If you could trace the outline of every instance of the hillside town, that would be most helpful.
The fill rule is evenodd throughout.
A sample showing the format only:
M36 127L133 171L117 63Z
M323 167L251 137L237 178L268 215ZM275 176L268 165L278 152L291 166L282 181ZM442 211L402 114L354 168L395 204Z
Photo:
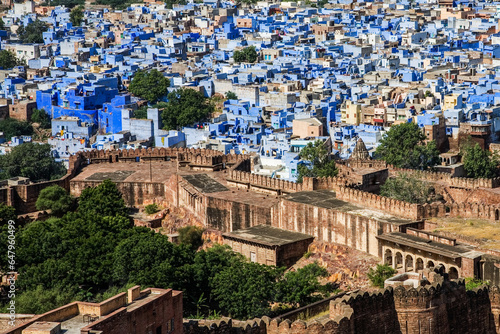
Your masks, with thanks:
M184 334L345 334L500 333L500 39L500 2L464 0L307 0L303 1L215 0L36 0L0 0L0 334Z
M468 2L368 2L332 1L319 8L315 2L265 2L236 6L232 2L208 1L178 5L169 10L163 2L148 2L132 5L123 10L85 8L80 26L74 26L70 19L70 8L50 7L28 1L14 4L3 16L2 49L11 50L23 65L0 72L2 116L31 122L33 110L42 110L50 117L51 129L48 140L54 157L67 163L69 156L79 151L95 149L123 149L149 147L178 147L215 149L224 153L255 154L260 158L255 173L292 181L297 181L300 150L310 142L319 139L328 143L333 155L341 159L349 158L360 138L371 157L388 127L409 121L418 124L429 140L434 140L442 155L443 167L456 165L459 138L470 135L484 147L496 152L499 127L499 85L496 72L500 46L497 4ZM155 104L129 93L127 88L136 71L157 69L169 82L168 93L183 88L195 89L218 105L211 118L165 131L160 111L151 110ZM22 43L15 31L40 21L46 24L42 43ZM10 147L33 139L22 132L17 138L4 138L2 152L8 152ZM234 54L253 48L253 59L235 59ZM135 111L149 104L149 110L140 118ZM160 100L167 101L167 93Z

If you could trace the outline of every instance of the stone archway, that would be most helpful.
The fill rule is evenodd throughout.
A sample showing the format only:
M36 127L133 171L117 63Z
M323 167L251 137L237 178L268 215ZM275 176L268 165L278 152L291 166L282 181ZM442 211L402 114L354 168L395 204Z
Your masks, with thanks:
M396 270L403 269L403 257L401 253L399 252L397 252L395 256L395 268Z
M423 270L424 268L424 263L422 259L423 258L417 258L416 262L415 271Z
M407 255L405 259L405 272L409 272L414 271L413 257L411 255Z
M449 270L449 279L457 279L459 278L459 274L457 268L453 267L450 267Z
M433 268L435 266L433 261L430 261L430 259L427 263L427 268Z
M388 265L392 267L394 266L393 261L393 255L391 250L390 249L386 249L384 257L384 264Z

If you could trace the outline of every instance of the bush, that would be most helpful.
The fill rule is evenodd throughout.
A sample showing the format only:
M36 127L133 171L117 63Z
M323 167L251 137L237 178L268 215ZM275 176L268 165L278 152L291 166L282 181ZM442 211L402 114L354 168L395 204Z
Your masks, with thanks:
M31 121L39 124L41 128L46 129L52 128L51 127L51 120L49 116L44 109L34 109L31 117Z
M483 281L483 280L471 277L467 277L466 279L465 277L465 286L467 291L473 290L482 286L489 286L490 282L488 281Z
M159 208L157 204L153 203L153 204L146 205L144 211L149 215L153 214L159 211Z
M36 202L36 206L37 210L51 210L51 213L56 216L61 216L72 209L74 201L70 194L67 193L65 189L57 185L53 185L46 188L41 191L38 198Z
M237 95L233 92L232 91L228 91L227 93L226 91L226 98L229 100L236 100L238 99Z
M373 285L380 288L384 288L384 281L389 278L395 275L396 271L395 269L388 265L379 265L381 264L377 265L376 269L370 268L368 273L367 275L369 279L372 284Z
M196 249L200 247L203 243L202 237L203 231L204 230L196 226L189 226L178 229L180 243L183 244L187 245L194 249Z

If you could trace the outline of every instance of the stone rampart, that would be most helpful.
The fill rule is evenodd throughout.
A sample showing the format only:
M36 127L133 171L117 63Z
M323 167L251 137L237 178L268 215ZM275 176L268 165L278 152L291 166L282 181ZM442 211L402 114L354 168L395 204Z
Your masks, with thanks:
M79 156L70 158L69 168L66 175L61 178L56 180L34 183L9 186L0 189L0 202L4 203L15 208L17 214L23 214L37 211L35 204L40 192L45 188L54 185L58 185L69 191L70 187L70 181L78 172L82 163L82 159Z
M478 179L462 177L454 177L450 174L446 173L428 171L424 171L409 169L397 168L389 165L388 167L390 172L390 176L395 176L401 173L404 173L423 181L436 182L443 182L452 187L468 188L472 189L480 187L485 188L495 188L500 186L500 177L492 178L480 178Z
M383 169L387 168L390 172L390 176L396 176L400 173L405 173L423 181L434 182L442 182L452 187L469 188L471 189L480 187L485 188L495 188L500 187L500 177L485 179L483 178L477 179L462 177L455 177L451 174L447 173L400 168L388 164L381 160L346 160L337 162L337 164L344 167L357 168L370 168Z
M293 193L305 190L309 190L305 184L306 183L298 183L270 177L255 174L248 172L237 170L231 170L228 174L227 181L231 184L241 188L257 190L266 190L278 193L278 194L285 193Z
M464 281L445 281L418 288L399 286L395 288L389 287L381 292L372 293L362 292L332 301L330 305L330 318L338 323L341 319L348 324L344 326L354 333L406 333L410 334L459 333L497 333L499 328L498 319L498 307L500 303L500 293L498 287L494 287L489 290L485 287L470 291L466 291Z
M418 220L422 218L422 210L420 209L420 205L393 199L354 189L345 187L339 187L336 196L338 199L349 202L360 204L367 207L379 210L381 210L394 215L410 219Z
M89 163L110 163L132 161L166 160L171 159L179 160L181 162L188 162L193 164L206 165L212 165L224 163L231 166L243 160L250 159L249 155L225 154L219 151L207 149L170 148L148 148L146 149L116 150L97 150L78 152L72 159L82 158Z
M183 325L184 329L184 334L233 334L266 334L271 319L267 317L257 318L252 320L244 321L240 321L229 318L223 318L220 320L196 320L196 319L185 321Z
M465 218L476 218L492 220L500 220L500 205L491 205L479 203L468 203L456 203L446 204L438 203L420 205L419 207L420 213L420 218L446 217Z

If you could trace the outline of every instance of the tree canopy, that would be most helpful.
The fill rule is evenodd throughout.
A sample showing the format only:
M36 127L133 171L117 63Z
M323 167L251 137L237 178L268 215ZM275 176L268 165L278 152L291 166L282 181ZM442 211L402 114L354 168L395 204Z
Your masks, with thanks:
M166 96L168 92L167 90L170 85L169 79L165 77L162 73L155 69L150 70L149 72L142 70L136 72L128 88L131 93L146 100L150 103L155 103L159 101L162 97Z
M237 95L233 92L232 91L228 91L227 93L226 91L226 99L231 100L236 100L238 99Z
M57 185L53 185L43 189L40 193L36 202L36 206L37 210L51 210L52 214L57 216L61 216L72 209L73 205L73 199L69 193L63 188Z
M51 154L51 149L49 144L24 143L14 147L11 152L0 157L0 179L6 179L18 176L27 177L33 182L58 179L66 174L66 169L62 163L55 161Z
M411 203L424 204L440 198L435 196L434 189L427 183L410 176L405 173L400 173L398 176L389 178L386 181L381 187L380 195Z
M203 231L204 230L199 227L195 226L187 226L176 230L179 234L179 239L180 243L184 244L194 249L198 249L203 243L202 237Z
M10 69L18 65L19 63L15 54L10 50L1 50L0 53L0 66L4 69Z
M50 129L51 127L51 120L49 116L45 110L43 109L34 109L31 117L31 121L39 124L41 128L46 129Z
M17 31L17 34L22 43L43 43L43 32L47 31L48 27L46 23L37 19L36 21L30 23L26 26L20 26Z
M312 166L301 164L298 165L298 182L302 182L303 177L332 177L337 175L338 171L333 160L330 159L329 153L323 142L317 139L314 143L310 142L300 151L299 157L303 160L309 162Z
M234 51L233 56L234 61L238 63L244 62L253 63L257 60L258 56L256 49L254 46L249 46L239 51L239 50Z
M464 157L463 161L464 169L468 177L475 178L491 178L497 176L498 166L499 162L497 157L492 155L490 151L484 150L477 143L474 145L469 145L465 148Z
M12 137L24 135L28 135L28 136L32 135L34 131L32 125L27 122L23 121L19 121L13 118L6 118L0 122L0 132L3 132L4 136L6 140L11 140Z
M435 166L439 161L439 152L434 141L425 143L426 137L416 123L403 123L402 124L393 126L380 141L380 145L376 148L376 156L387 162L387 163L399 168L406 168L423 170Z
M131 285L153 286L160 288L171 288L184 291L184 312L186 316L196 313L203 315L216 313L245 319L268 314L271 305L278 302L287 302L300 305L318 299L332 291L330 286L318 284L316 279L325 275L325 270L318 266L307 266L294 272L284 274L285 269L251 263L240 254L235 253L227 246L218 245L208 249L196 251L195 247L184 244L176 245L169 242L167 236L143 227L134 227L116 185L108 180L96 187L85 189L80 197L77 210L68 212L61 217L52 217L44 221L35 221L19 229L16 236L17 268L20 276L16 284L16 312L41 313L75 300L98 301ZM11 208L0 206L0 224L14 213ZM0 270L4 269L6 259L0 258ZM5 304L0 309L5 311Z
M214 107L210 102L201 92L188 88L182 88L168 94L168 101L162 113L163 124L166 130L175 130L185 126L189 126L206 119L210 114L214 112Z
M390 266L388 265L383 265L377 264L376 269L370 268L368 273L367 275L372 284L373 285L380 288L384 288L384 281L389 278L395 275L396 274L396 270Z
M103 216L114 216L118 215L123 216L127 216L128 210L125 205L125 202L122 195L113 182L108 179L102 182L98 187L92 188L94 187L85 188L82 192L79 198L79 211L89 214Z
M0 252L0 268L6 268L8 261L8 244L9 228L8 224L9 220L16 221L17 216L14 208L3 203L0 203L0 250L4 250ZM15 229L14 231L17 232L18 226L14 225Z
M70 13L70 20L73 26L75 27L80 26L83 19L84 19L84 15L83 6L80 5L72 9Z

